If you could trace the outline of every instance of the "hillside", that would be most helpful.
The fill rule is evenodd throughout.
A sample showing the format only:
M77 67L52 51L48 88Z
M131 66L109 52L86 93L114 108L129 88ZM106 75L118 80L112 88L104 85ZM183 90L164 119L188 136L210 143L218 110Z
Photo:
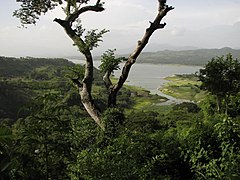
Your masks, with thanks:
M149 48L150 52L142 52L139 57L137 61L138 63L142 63L163 64L173 64L188 65L192 65L203 66L204 65L214 57L218 56L222 56L227 54L230 53L232 54L234 58L240 58L240 49L234 49L227 47L226 47L219 49L193 49L195 48L193 47L188 47L190 48L194 48L191 50L162 50L154 52L151 52L152 48ZM84 59L84 57L80 56L70 56L65 58L69 59ZM119 56L128 57L129 55L130 54L121 53L116 56ZM101 56L96 56L93 58L97 61L100 61ZM158 48L161 49L161 47Z
M202 49L194 50L174 51L167 50L155 52L143 52L140 56L138 62L141 63L165 64L174 64L193 65L199 65L201 66L205 64L213 58L213 57L225 55L229 53L231 53L235 59L240 57L240 50L233 49L226 47L225 48L217 49Z
M38 58L28 57L24 58L6 57L0 56L0 77L13 77L26 75L35 69L38 68L45 66L63 67L66 66L72 66L75 65L71 62L65 59L57 58L52 59L42 58Z
M0 56L0 122L5 119L9 119L14 121L19 118L24 117L30 113L22 110L36 101L36 98L48 92L59 93L65 103L69 106L79 106L82 108L78 94L69 77L74 77L77 75L73 69L76 69L80 72L83 66L75 64L65 59L53 58L55 59L45 58L35 58L29 57L25 58L3 57ZM146 105L150 106L150 105L165 101L167 99L163 97L150 95L149 91L139 88L128 86L124 86L119 93L118 103L120 107L130 108L130 107L138 109L145 108ZM106 108L106 98L107 100L106 88L102 79L103 74L98 70L94 68L94 78L92 95L94 96L96 104L102 109Z
M216 100L214 96L209 96L198 104L187 102L169 106L162 106L158 104L165 100L156 95L151 95L146 90L130 86L124 86L119 93L117 108L108 108L106 103L108 98L105 86L101 79L102 75L96 68L92 94L96 105L103 113L101 118L104 122L106 129L102 131L89 116L81 104L78 93L69 78L75 77L75 72L83 71L83 66L74 64L64 60L65 64L69 64L68 68L64 65L57 66L59 60L47 59L12 59L4 58L0 63L0 67L8 73L4 76L0 74L0 179L32 179L36 180L49 179L175 179L240 179L240 157L239 153L240 141L240 121L239 94L233 97L229 103L229 114L221 114L217 111ZM198 82L195 76L181 76L171 77L172 82L166 87L174 95L197 101L199 97L199 90L196 86ZM8 62L12 66L7 66Z

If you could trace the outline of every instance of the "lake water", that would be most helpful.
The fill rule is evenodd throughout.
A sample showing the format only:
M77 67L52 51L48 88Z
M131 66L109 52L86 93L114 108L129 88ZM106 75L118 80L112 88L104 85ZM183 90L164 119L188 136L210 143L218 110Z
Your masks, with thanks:
M135 63L132 67L129 74L126 84L141 87L148 90L153 94L156 94L167 97L170 100L165 104L178 103L183 101L164 94L160 91L158 90L163 84L167 82L164 78L175 75L176 74L191 74L196 72L202 67L198 66L174 65L164 64L157 64L159 65L154 64L140 63ZM68 59L74 63L78 63L82 64L85 62L81 60ZM96 61L95 60L94 65L97 69L100 64L100 61ZM119 77L121 73L121 71L120 70L115 72L115 77ZM122 68L123 64L121 64Z

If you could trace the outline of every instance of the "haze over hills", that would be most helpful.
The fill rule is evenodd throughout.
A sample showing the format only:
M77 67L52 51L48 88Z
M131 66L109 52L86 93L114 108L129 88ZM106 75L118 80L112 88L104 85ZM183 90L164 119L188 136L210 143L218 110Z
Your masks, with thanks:
M234 49L227 47L223 47L225 48L217 49L203 49L191 50L177 51L167 50L155 52L143 52L140 56L138 60L139 63L144 63L165 64L175 64L194 65L200 65L200 66L205 64L213 58L213 57L226 55L226 54L230 53L232 54L234 58L240 58L240 50Z
M139 63L143 63L162 64L172 64L193 65L197 65L201 66L204 65L214 57L219 56L227 55L228 53L232 54L234 58L238 58L240 61L240 49L234 49L227 47L226 47L219 49L200 49L192 47L184 47L180 48L176 46L171 46L171 50L162 50L154 52L142 52L139 57L140 58L136 61ZM79 56L74 56L70 57L66 57L69 59L84 59L83 57ZM126 53L125 53L123 54L119 54L116 56L124 56L126 57L130 55ZM100 60L100 56L96 56L94 60Z
M152 52L168 50L178 51L189 50L194 50L201 49L201 48L193 46L178 46L170 44L165 44L153 43L149 43L143 50L143 52ZM135 46L131 46L133 47L130 47L122 49L117 49L117 53L120 54L127 54L131 53L131 51L135 49Z

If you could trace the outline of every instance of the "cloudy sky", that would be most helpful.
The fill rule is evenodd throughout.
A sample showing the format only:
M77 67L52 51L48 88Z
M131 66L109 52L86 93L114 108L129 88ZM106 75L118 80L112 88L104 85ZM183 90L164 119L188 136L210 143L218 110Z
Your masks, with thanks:
M183 46L192 46L202 48L215 48L230 47L240 49L240 0L168 0L168 4L176 7L163 19L168 25L163 29L158 31L153 35L149 44L160 45L164 44L182 47ZM76 48L72 46L72 42L65 34L63 30L58 24L53 22L54 17L64 17L59 8L42 16L37 25L28 26L28 29L19 28L20 24L19 20L12 16L12 12L19 7L15 0L0 0L0 56L10 56L61 57L72 56L80 54ZM136 43L142 36L145 30L149 25L149 21L153 20L156 14L157 8L157 0L105 0L105 11L101 13L87 13L82 17L82 21L85 27L91 29L100 29L105 28L111 31L104 36L104 41L98 49L93 52L97 55L100 54L106 50L116 48L121 52L134 47Z

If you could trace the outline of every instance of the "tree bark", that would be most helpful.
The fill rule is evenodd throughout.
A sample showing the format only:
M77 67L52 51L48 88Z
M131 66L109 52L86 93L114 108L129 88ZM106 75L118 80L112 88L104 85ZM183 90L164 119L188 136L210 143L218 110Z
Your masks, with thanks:
M95 6L88 6L81 8L77 11L72 14L69 14L65 20L58 19L54 19L54 21L61 25L64 29L66 33L72 40L79 50L85 57L85 72L84 77L82 81L76 80L74 82L76 85L78 89L81 99L81 101L86 110L91 117L100 127L100 128L104 130L104 126L100 118L100 112L97 107L96 107L92 98L91 91L92 93L93 75L93 60L92 55L90 50L85 43L82 38L78 35L76 33L72 28L72 24L79 16L81 14L85 12L90 11L100 12L104 10L105 9L100 6L99 0L98 0Z
M108 107L112 107L116 106L116 100L117 94L122 87L126 80L130 71L131 67L136 61L139 55L147 44L149 40L152 35L156 30L161 29L165 27L166 23L161 24L161 21L162 19L169 11L175 9L171 6L166 5L166 1L163 1L159 0L159 4L158 13L156 17L153 22L150 22L150 27L146 29L146 31L142 39L138 41L137 47L135 49L130 55L124 66L122 70L122 73L118 81L118 83L111 88L108 100Z
M89 11L102 12L104 9L100 3L100 0L93 6L87 6L83 7L71 14L68 14L65 20L55 18L54 21L61 25L64 29L68 36L72 39L74 43L78 48L80 52L84 55L86 60L85 69L85 73L84 77L82 81L74 80L74 82L78 89L80 94L82 103L88 113L97 124L104 130L104 125L101 121L100 117L100 113L94 104L91 94L92 89L93 77L93 60L92 55L90 49L84 41L72 28L72 23L75 22L78 17L83 13ZM137 58L144 48L148 42L151 36L157 29L161 29L165 27L166 23L161 24L162 18L166 15L168 11L174 9L173 7L166 5L166 1L162 0L158 0L159 2L158 14L157 15L153 22L150 22L150 27L146 29L146 31L141 41L138 41L138 45L129 57L124 66L122 70L122 73L116 85L113 85L109 77L111 75L107 72L104 77L104 81L109 90L108 107L115 107L116 105L117 94L122 87L125 82L127 78L132 65L134 64Z

